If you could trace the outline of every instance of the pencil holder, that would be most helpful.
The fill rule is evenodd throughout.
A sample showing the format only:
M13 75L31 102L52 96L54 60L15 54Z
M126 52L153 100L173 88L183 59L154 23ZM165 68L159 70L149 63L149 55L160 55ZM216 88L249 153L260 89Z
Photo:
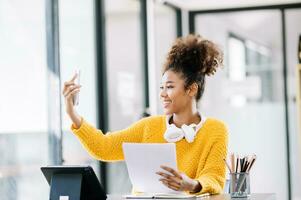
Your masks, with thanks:
M231 198L248 198L250 195L250 182L249 173L243 172L239 172L241 173L230 173L230 192Z

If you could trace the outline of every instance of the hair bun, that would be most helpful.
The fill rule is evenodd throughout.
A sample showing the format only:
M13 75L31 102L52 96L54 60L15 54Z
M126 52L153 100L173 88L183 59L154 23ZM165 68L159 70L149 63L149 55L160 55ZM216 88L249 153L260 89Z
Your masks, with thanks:
M201 72L209 76L214 74L216 71L218 67L223 65L223 54L219 47L215 44L212 42L208 40L202 40L200 43L201 52L202 52L201 56L203 59L202 58L201 68Z
M185 73L197 73L210 76L216 72L217 67L221 66L223 62L223 54L217 45L208 40L203 39L200 35L189 35L186 37L180 38L176 40L171 49L168 55L167 60L164 71L165 71L172 67L177 71L181 71Z

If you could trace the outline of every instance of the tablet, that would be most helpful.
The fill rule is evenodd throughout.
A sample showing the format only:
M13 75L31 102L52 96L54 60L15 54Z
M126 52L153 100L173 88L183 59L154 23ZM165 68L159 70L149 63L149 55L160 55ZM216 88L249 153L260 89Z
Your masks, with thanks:
M94 172L93 168L90 166L48 166L40 168L51 188L50 191L50 199L55 196L55 199L60 199L63 197L67 197L62 199L68 199L91 200L105 200L107 197L105 192ZM76 194L81 197L69 198L69 196L73 196Z

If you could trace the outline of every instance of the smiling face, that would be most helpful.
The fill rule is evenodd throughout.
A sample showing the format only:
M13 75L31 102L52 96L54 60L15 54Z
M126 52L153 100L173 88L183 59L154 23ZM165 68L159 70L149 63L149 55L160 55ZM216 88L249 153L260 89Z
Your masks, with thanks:
M186 109L190 109L192 104L195 97L196 92L194 88L185 89L185 82L184 80L179 73L168 70L163 74L162 79L160 90L160 99L162 103L164 112L166 115L170 115L174 113L179 113L185 110Z

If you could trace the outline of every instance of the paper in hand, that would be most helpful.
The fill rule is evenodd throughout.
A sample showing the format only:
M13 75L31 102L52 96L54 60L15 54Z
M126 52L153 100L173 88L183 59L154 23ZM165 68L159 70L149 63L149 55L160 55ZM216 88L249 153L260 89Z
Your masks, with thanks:
M176 194L181 194L184 192L175 191L170 189L164 185L159 181L160 176L155 173L162 170L159 166L163 165L177 169L176 156L176 149L174 143L163 143L158 144L146 143L123 143L123 151L129 175L131 181L135 191L140 192L147 194L157 194L161 193Z

